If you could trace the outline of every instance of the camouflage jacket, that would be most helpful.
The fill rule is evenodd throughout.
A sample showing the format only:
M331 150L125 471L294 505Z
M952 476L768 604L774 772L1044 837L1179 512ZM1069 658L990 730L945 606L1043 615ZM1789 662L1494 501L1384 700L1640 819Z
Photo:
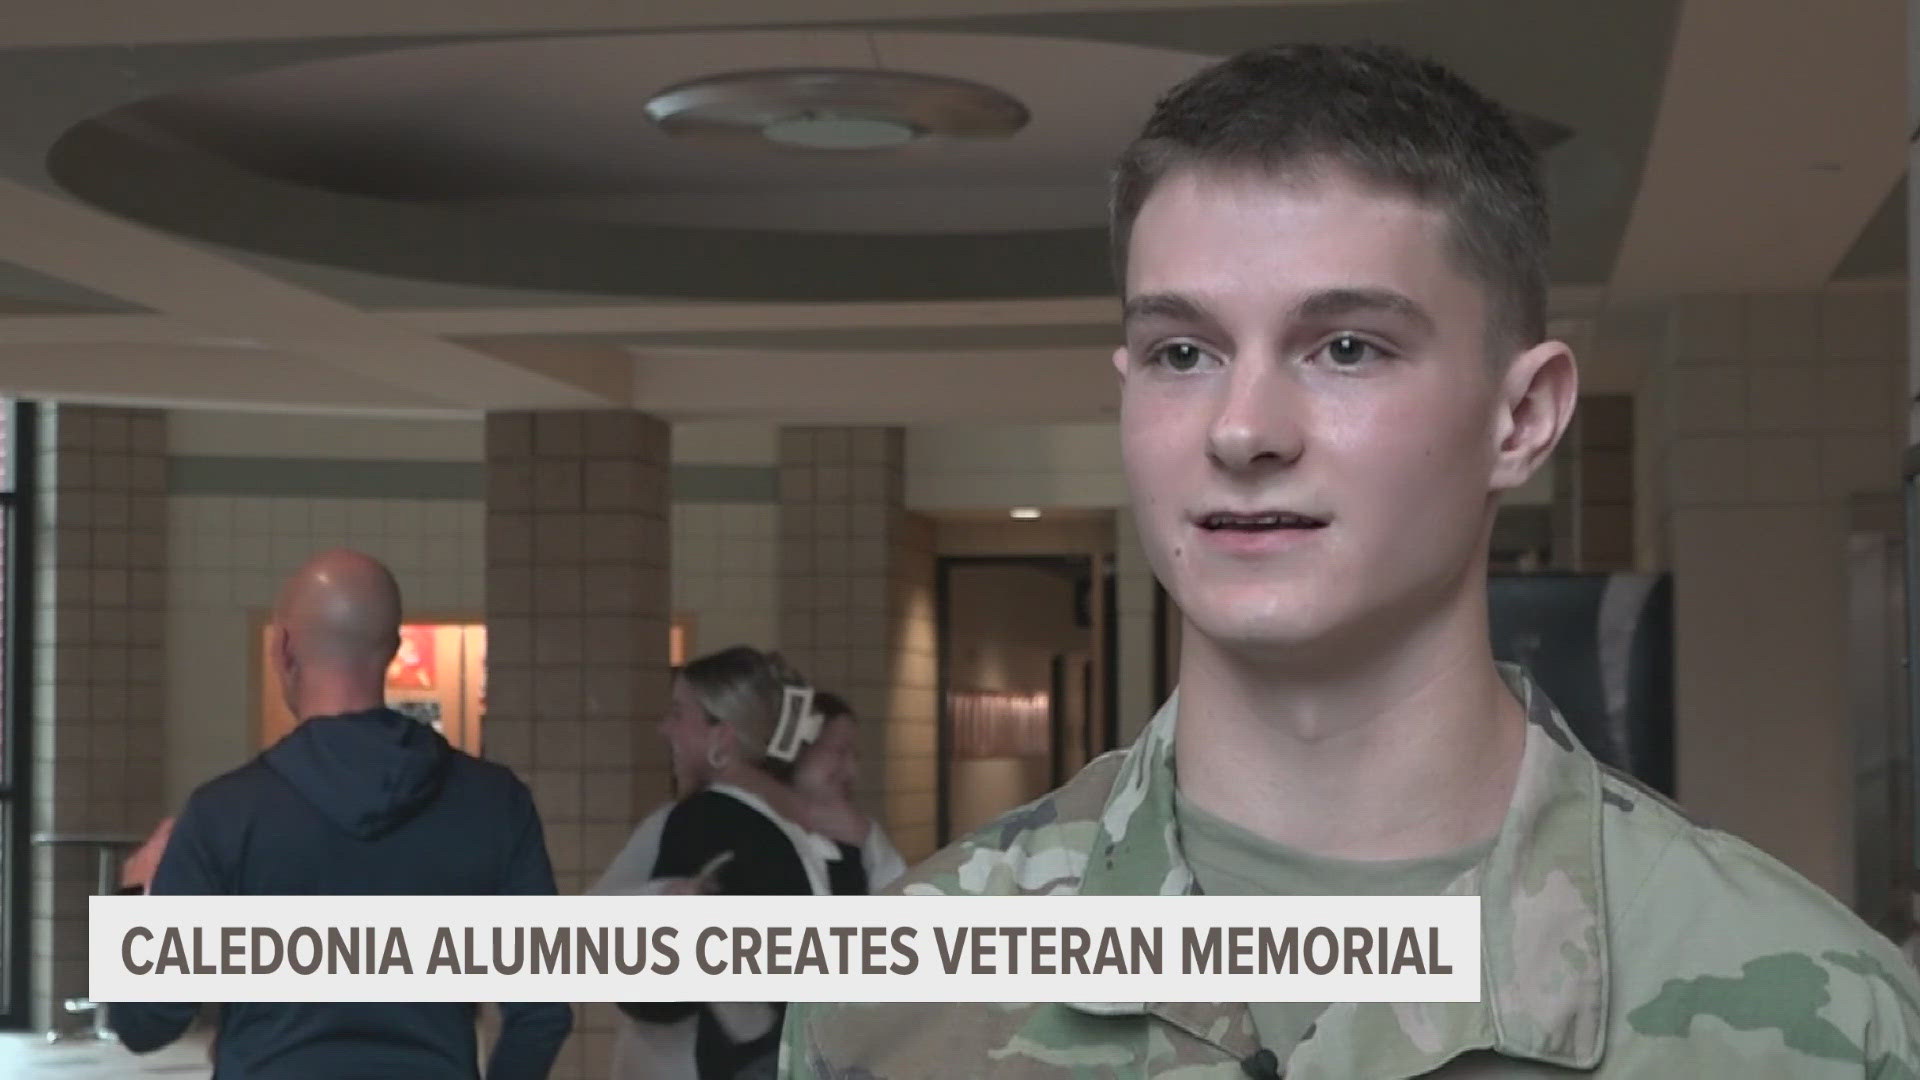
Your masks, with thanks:
M1920 979L1903 955L1826 894L1746 843L1691 821L1659 797L1597 764L1525 675L1508 672L1531 718L1515 795L1490 856L1447 890L1482 896L1483 995L1478 1004L1332 1004L1279 1068L1287 1080L1552 1076L1915 1080L1920 1074ZM1152 1077L1197 1080L1264 1074L1241 1064L1260 1050L1245 1004L898 1004L792 1006L784 1036L781 1077L823 1080L898 1080L939 1077ZM1174 825L1172 738L1177 702L1170 701L1131 748L1101 757L1065 786L941 852L894 889L909 894L1189 894L1197 891Z

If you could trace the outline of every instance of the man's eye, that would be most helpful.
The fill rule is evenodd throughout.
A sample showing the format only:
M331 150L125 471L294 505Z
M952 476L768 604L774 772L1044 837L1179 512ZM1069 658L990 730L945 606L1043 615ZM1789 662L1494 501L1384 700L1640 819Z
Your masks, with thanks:
M1150 358L1151 362L1164 367L1171 371L1183 373L1192 371L1203 364L1207 358L1206 352L1198 346L1188 342L1176 342L1161 346L1155 350Z
M1383 351L1365 339L1353 334L1341 334L1328 341L1321 351L1332 365L1337 368L1354 367L1367 360L1385 356Z

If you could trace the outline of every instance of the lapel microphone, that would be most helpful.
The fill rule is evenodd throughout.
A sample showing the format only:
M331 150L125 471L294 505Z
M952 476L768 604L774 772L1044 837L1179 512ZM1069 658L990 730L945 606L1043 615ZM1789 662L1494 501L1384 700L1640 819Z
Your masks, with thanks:
M1263 1048L1239 1062L1242 1070L1252 1080L1283 1080L1276 1054L1270 1049Z

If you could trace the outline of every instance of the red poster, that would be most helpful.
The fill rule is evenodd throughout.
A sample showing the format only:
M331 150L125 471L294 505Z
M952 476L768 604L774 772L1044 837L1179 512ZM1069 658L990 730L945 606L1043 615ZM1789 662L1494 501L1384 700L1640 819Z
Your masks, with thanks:
M399 649L389 667L387 675L388 690L407 691L426 691L435 689L435 632L433 626L409 625L401 627L401 639Z

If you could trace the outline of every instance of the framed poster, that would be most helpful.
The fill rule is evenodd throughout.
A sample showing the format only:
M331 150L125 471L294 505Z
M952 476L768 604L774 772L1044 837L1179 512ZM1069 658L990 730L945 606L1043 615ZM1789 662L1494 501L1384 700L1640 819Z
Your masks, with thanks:
M671 616L669 631L669 665L674 668L683 667L692 657L694 647L695 617L688 613L677 613Z
M436 636L434 627L415 624L401 626L399 647L389 665L386 678L388 691L404 693L427 692L436 690Z

